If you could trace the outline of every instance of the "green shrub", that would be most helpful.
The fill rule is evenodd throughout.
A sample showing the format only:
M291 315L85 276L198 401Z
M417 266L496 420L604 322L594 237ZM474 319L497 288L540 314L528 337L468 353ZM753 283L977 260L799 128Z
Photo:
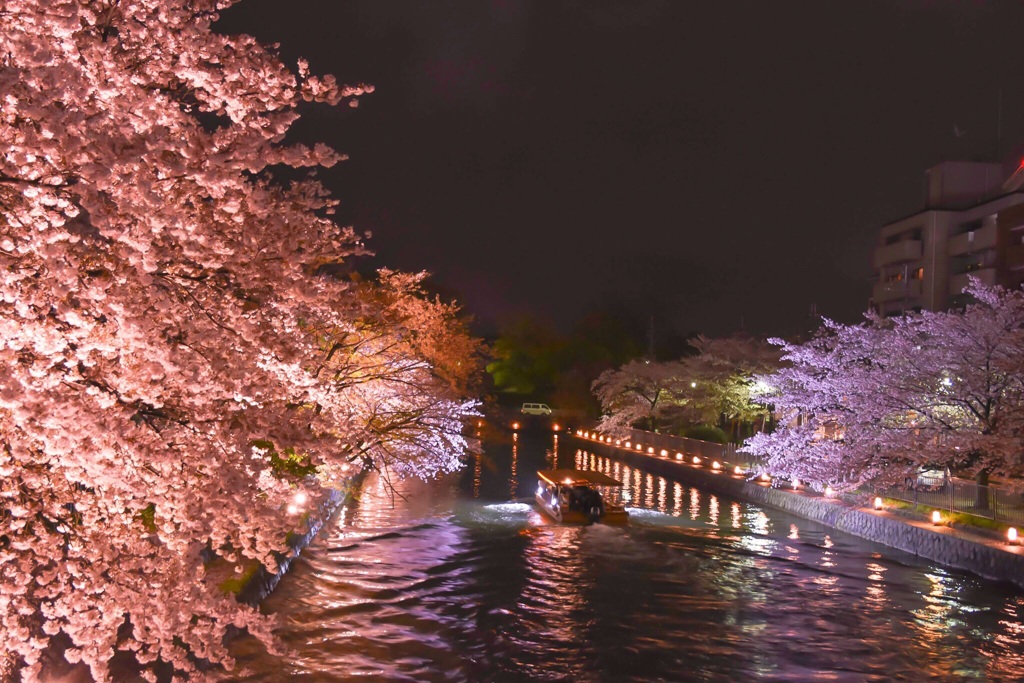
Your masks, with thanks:
M721 429L717 427L708 425L699 425L683 430L682 436L689 438L721 444L726 444L729 440L728 435Z

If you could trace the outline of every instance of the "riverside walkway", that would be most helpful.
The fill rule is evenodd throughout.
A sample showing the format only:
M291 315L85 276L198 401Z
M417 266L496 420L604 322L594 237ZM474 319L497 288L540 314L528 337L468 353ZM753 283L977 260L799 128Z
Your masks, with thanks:
M815 492L795 481L774 481L768 476L757 476L742 456L717 444L633 430L629 439L614 438L593 430L575 429L569 433L593 450L632 462L649 471L693 484L702 489L781 510L918 556L942 565L971 572L988 579L1007 581L1024 589L1024 547L992 532L976 528L950 524L949 520L940 516L938 523L885 505L876 508L878 501L866 495L839 495Z

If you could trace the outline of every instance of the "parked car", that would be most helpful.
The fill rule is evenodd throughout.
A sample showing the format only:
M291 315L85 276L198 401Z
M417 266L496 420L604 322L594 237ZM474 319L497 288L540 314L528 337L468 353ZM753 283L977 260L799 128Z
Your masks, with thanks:
M529 415L551 415L552 411L550 407L542 403L524 403L521 409L521 413Z

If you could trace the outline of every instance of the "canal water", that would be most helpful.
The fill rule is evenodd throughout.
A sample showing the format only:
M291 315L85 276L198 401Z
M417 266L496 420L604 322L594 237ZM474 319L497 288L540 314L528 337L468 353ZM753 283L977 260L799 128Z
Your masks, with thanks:
M1012 587L934 566L906 555L777 511L723 498L580 449L587 445L570 437L536 433L488 443L461 474L431 483L402 482L395 497L379 477L368 477L352 502L332 517L263 606L281 619L280 635L291 652L273 657L246 639L235 643L244 681L779 681L1024 681L1024 594ZM625 482L632 520L628 527L571 527L549 523L526 502L536 489L536 470L555 466L599 469Z

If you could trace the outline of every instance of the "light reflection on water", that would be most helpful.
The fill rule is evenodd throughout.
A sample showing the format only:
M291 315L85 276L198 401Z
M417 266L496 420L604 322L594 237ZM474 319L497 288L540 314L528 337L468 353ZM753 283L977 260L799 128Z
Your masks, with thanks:
M906 556L788 515L710 494L599 455L526 434L473 459L465 476L432 483L404 482L396 500L377 477L368 477L357 497L333 518L263 606L283 619L280 634L293 651L287 658L267 655L245 640L235 644L240 661L252 671L238 680L496 681L535 680L607 681L686 680L719 681L1013 681L1024 675L1024 596L1009 587L924 564ZM560 462L604 472L627 483L632 521L628 527L572 527L550 523L528 503L536 483L533 471Z

